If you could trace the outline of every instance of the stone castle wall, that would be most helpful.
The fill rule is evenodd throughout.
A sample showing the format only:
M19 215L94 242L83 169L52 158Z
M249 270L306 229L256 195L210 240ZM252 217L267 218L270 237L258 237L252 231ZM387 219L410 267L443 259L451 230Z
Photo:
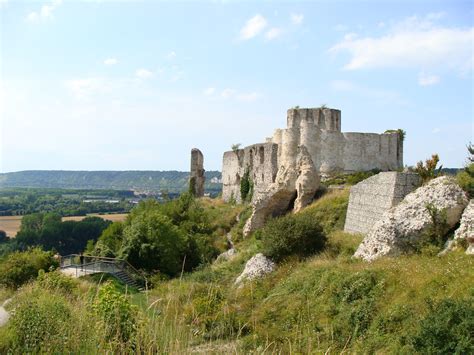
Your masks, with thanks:
M382 218L383 214L391 208L399 204L405 196L417 188L420 184L420 178L418 174L412 173L386 172L382 172L363 181L351 187L349 202L344 229L347 232L366 234L375 223Z
M341 132L341 111L333 109L309 108L289 109L287 113L287 129L276 129L272 138L267 138L267 143L257 144L234 151L225 152L223 159L223 199L228 202L232 196L240 203L240 181L246 169L250 171L250 175L254 182L256 195L268 188L269 184L273 182L279 168L283 166L295 166L298 147L305 146L316 168L322 177L329 176L333 173L363 171L378 169L383 171L396 170L403 167L403 146L398 133L383 133L385 134ZM264 160L258 159L261 149L264 153Z
M371 133L341 133L341 110L326 108L296 108L287 110L287 128L276 130L272 138L267 138L266 143L257 144L241 149L224 153L222 174L223 178L223 199L227 201L234 199L241 203L240 182L247 170L254 185L253 203L253 213L246 226L243 233L249 233L262 225L268 217L283 213L293 205L296 211L311 202L319 185L320 178L343 172L366 171L378 168L383 171L396 170L403 166L403 144L398 133L375 134Z
M233 198L236 202L241 203L240 183L247 170L254 186L253 198L257 198L262 193L274 182L277 173L278 167L277 163L278 145L271 143L264 143L249 146L245 148L234 151L229 151L224 153L222 174L223 192L223 200L228 201Z

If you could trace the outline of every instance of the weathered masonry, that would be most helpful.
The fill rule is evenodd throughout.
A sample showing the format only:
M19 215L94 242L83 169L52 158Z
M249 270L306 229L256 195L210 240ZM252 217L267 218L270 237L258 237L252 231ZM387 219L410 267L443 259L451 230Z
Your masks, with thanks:
M205 178L204 173L205 171L203 167L204 162L204 158L202 153L199 149L195 148L191 150L191 156L190 179L190 188L193 194L197 197L202 197L204 194L204 188Z
M377 221L381 219L384 213L401 202L405 196L416 189L421 183L419 175L415 173L382 172L363 181L351 187L349 202L344 229L346 232L359 233L367 233Z
M294 207L298 209L311 202L313 196L319 185L320 178L324 178L336 173L362 171L377 169L384 171L397 170L403 166L403 143L399 133L341 133L341 110L325 108L300 108L287 110L287 129L276 129L272 138L267 138L265 143L257 144L241 149L224 153L222 174L223 184L223 199L227 201L234 199L240 203L240 181L247 172L254 185L254 191L252 201L254 208L254 214L248 222L248 231L258 228L269 215L276 215Z

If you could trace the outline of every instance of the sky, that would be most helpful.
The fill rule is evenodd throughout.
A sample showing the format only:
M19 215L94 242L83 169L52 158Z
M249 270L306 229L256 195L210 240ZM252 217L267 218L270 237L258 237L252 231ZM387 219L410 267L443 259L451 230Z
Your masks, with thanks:
M222 154L237 142L246 145L262 142L276 129L286 127L286 110L291 107L318 107L323 104L342 110L342 131L383 133L387 129L404 129L407 133L404 149L404 163L411 166L437 152L444 167L463 167L467 155L466 144L474 140L473 78L474 60L474 7L471 1L223 1L164 1L50 0L42 1L0 0L0 172L33 170L189 170L191 148L197 147L204 153L206 170L222 170Z

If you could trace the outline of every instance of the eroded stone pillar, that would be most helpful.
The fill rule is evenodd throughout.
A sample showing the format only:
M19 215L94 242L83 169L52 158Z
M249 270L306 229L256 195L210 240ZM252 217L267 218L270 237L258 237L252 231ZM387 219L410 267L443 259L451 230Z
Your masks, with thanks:
M204 159L202 152L199 149L195 148L191 150L191 158L190 181L190 192L194 194L194 196L198 197L202 197L204 194L204 186L205 178L204 173L205 171L203 167Z

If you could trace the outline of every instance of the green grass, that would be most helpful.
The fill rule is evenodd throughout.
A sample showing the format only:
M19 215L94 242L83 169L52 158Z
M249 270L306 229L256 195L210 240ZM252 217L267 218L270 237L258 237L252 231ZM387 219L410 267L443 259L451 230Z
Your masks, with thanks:
M203 266L196 271L171 280L157 281L153 289L145 293L135 293L119 285L115 287L137 311L136 328L133 340L126 344L106 342L101 335L101 330L93 326L98 321L90 306L96 299L101 282L99 276L86 278L77 284L77 291L69 295L52 290L38 291L38 282L22 287L15 295L17 302L24 302L36 292L45 295L37 298L43 313L52 314L59 308L70 312L71 318L61 339L46 336L51 342L43 344L42 351L49 351L61 348L61 352L80 353L108 352L127 353L188 353L194 351L209 353L379 353L387 354L440 353L472 353L474 349L472 334L474 330L474 258L458 251L439 257L416 254L395 258L384 258L368 263L351 257L362 239L361 235L348 234L341 231L348 197L348 191L330 192L300 213L318 220L327 234L326 248L323 252L305 259L289 258L266 278L246 283L241 287L234 286L235 279L242 271L247 260L262 249L259 233L236 242L237 256L229 261ZM239 233L244 221L236 223L234 217L244 209L210 202L207 208L213 209L215 223L222 223L222 231ZM0 353L16 342L20 329L11 326L0 328ZM51 330L58 325L53 322Z

